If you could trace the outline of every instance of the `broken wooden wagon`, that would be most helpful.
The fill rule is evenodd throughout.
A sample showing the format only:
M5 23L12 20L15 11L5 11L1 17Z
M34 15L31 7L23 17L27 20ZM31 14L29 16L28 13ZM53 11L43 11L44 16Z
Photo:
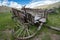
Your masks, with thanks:
M12 18L15 22L16 26L14 29L14 37L18 39L28 39L36 35L39 30L41 29L42 25L46 22L47 16L47 12L45 10L39 9L35 9L27 8L23 8L20 10L19 10L12 8L12 12L13 14Z

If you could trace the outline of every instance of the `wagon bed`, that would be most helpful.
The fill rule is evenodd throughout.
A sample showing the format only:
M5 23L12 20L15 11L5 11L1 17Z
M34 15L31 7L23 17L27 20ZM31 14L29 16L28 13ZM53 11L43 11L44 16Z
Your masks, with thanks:
M12 14L13 12L12 17L12 18L15 22L16 26L14 29L14 37L18 39L28 39L36 35L39 30L41 29L42 25L46 22L47 16L47 12L45 10L37 9L25 8L21 8L23 9L19 10L12 8Z

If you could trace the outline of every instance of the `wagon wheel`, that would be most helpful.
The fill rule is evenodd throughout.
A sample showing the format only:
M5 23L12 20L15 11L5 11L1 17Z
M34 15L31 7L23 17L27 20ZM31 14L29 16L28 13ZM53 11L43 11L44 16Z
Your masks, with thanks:
M23 23L18 20L16 19L18 18L14 18L15 24L16 22L16 27L14 29L14 37L17 39L27 39L31 38L37 34L37 33L41 28L43 24L43 22L42 24L41 22L39 27L32 26L32 24L29 28L28 24L29 26L29 23Z

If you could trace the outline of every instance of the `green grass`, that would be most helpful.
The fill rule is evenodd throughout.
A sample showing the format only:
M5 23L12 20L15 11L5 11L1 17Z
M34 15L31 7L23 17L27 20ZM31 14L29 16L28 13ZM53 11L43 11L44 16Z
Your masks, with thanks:
M0 13L0 30L4 30L9 28L10 29L14 27L15 26L14 23L15 22L13 22L11 17L12 17L11 13L7 12L5 13Z
M60 12L58 13L56 13L48 14L48 23L47 24L52 26L59 27L60 29Z

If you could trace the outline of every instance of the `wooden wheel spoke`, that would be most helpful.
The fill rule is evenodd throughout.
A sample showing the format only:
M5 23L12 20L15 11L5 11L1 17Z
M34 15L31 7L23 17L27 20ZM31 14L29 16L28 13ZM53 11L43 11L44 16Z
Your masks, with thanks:
M26 31L24 29L23 37L27 36L26 35Z
M30 35L34 32L30 30L29 30Z
M18 37L23 33L24 29L23 29L18 33L17 37Z
M22 29L18 29L15 33L16 34Z
M25 29L21 27L15 32L15 35L19 33L21 31Z
M28 36L30 36L30 33L28 29L26 29Z

